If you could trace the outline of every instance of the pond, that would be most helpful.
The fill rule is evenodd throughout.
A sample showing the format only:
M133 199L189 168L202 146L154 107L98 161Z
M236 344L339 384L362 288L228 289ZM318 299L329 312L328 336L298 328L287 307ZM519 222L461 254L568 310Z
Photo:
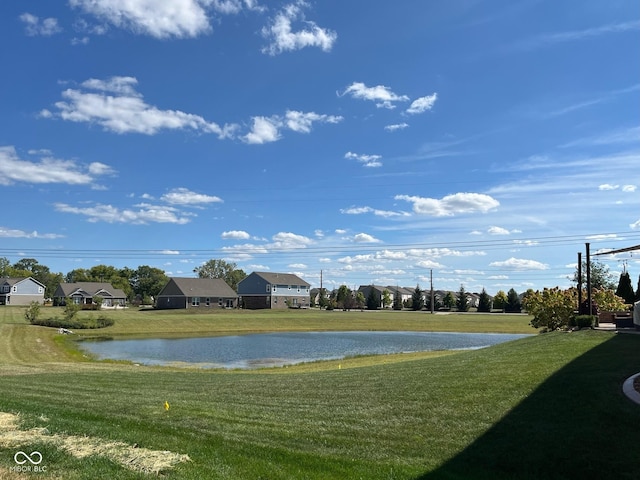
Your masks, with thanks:
M306 362L336 359L360 355L403 353L422 351L477 349L529 336L522 334L491 334L395 331L349 331L345 332L293 332L197 338L88 341L80 342L81 348L99 359L125 360L147 365L172 365L189 364L203 368L247 369L289 365Z

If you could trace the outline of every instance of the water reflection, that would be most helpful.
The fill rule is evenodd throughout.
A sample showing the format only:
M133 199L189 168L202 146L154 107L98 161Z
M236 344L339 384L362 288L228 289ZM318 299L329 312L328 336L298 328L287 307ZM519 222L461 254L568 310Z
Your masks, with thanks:
M126 360L147 365L164 365L184 363L193 364L206 368L250 369L271 366L280 366L312 361L336 359L360 355L401 353L421 351L464 349L477 349L528 336L519 334L494 334L396 331L389 332L351 331L347 332L294 332L199 338L170 339L118 340L81 343L82 348L100 359Z

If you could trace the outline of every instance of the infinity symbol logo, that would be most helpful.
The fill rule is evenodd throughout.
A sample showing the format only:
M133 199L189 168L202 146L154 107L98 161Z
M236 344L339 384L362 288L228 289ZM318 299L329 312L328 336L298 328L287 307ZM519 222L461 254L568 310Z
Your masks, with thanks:
M14 456L14 461L19 465L24 465L28 460L31 464L36 465L40 464L42 462L43 458L41 453L37 451L31 452L31 456L26 453L22 451L18 451ZM24 459L19 462L18 458L22 457ZM36 459L37 456L37 461Z

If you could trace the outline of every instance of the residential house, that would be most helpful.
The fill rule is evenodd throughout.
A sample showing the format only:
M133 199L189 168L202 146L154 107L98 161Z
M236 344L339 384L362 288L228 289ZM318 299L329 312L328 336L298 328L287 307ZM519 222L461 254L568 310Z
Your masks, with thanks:
M391 288L383 286L373 285L363 285L358 288L358 292L362 293L366 301L371 294L372 290L377 298L381 309L383 305L384 292L387 291L389 295L389 304L385 307L389 308L393 305L394 293L396 287Z
M126 295L123 290L114 288L110 283L96 282L76 282L74 283L61 283L56 290L53 296L54 305L66 305L66 298L70 298L74 303L86 306L93 305L96 297L102 298L102 307L111 308L124 307L126 304Z
M396 294L400 296L403 306L407 301L411 301L412 299L415 288L401 287L395 286L386 286L387 290L388 290L394 294L394 299Z
M282 309L290 307L295 308L308 308L310 303L310 284L293 274L264 272L253 272L238 283L238 293L245 309Z
M23 278L0 278L0 305L28 305L34 301L41 303L45 302L44 301L45 285L30 277Z
M216 308L236 308L238 304L238 295L223 279L215 278L185 278L175 277L170 279L158 295L156 299L156 309Z

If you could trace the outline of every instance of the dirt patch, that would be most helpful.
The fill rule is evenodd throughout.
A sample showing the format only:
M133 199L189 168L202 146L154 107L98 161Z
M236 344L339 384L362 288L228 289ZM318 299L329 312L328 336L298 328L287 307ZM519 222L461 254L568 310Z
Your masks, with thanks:
M151 474L157 474L162 471L169 469L182 462L190 461L189 456L185 454L141 448L121 442L110 442L94 437L56 434L49 433L47 429L42 427L25 430L20 430L20 416L0 411L0 446L7 448L14 448L37 442L49 443L77 458L83 458L94 455L103 456L125 467L135 471Z

